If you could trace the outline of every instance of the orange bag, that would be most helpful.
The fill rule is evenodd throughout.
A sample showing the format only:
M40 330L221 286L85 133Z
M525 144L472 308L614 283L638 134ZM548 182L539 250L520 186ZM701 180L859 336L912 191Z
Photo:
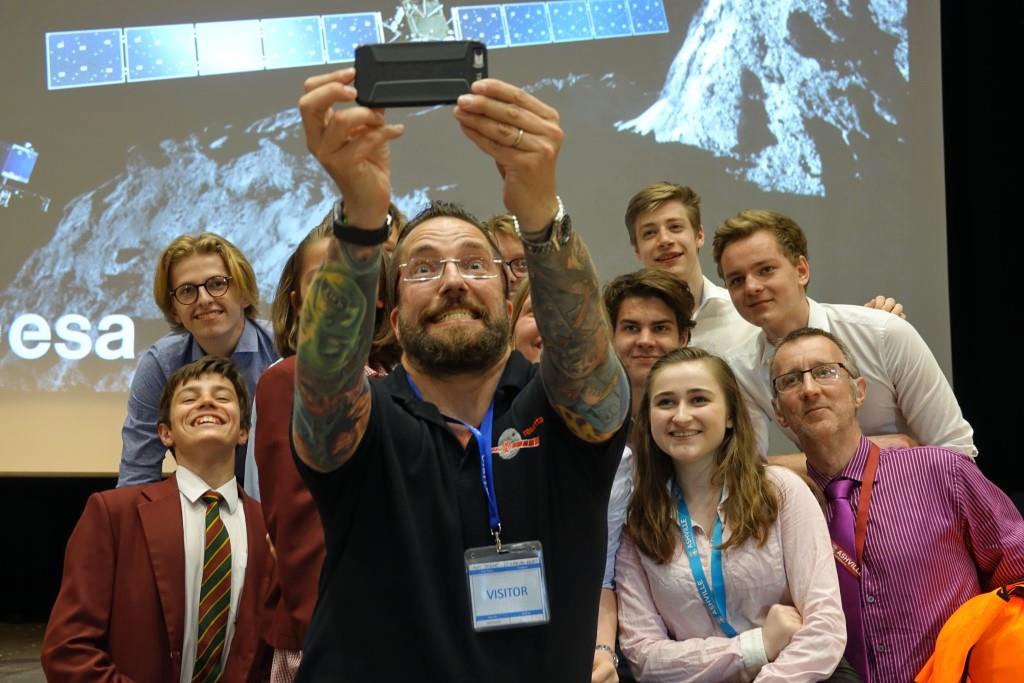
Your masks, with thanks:
M937 637L934 653L915 678L916 683L1008 683L1024 681L1024 580L975 597L965 603L948 619Z

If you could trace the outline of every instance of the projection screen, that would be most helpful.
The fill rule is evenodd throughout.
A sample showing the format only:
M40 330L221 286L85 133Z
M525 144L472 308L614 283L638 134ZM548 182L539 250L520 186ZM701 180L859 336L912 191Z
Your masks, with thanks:
M559 192L595 258L602 281L638 266L621 221L627 200L639 187L662 178L690 185L701 194L708 244L701 256L705 272L718 282L710 255L710 236L720 221L744 208L772 208L793 216L808 232L812 272L809 295L820 301L860 304L878 292L898 297L948 374L949 357L938 5L897 0L561 0L476 4L430 0L143 2L6 3L0 34L5 102L0 112L0 423L0 472L11 474L109 474L117 472L127 389L139 354L168 329L151 297L151 277L157 254L176 234L209 230L224 234L248 255L260 279L264 317L283 262L302 235L325 214L337 190L305 148L296 105L305 77L350 64L356 44L469 37L489 44L491 75L516 83L559 110L566 138L559 162ZM429 198L457 200L482 217L501 211L500 179L493 165L461 134L447 107L388 111L408 132L392 149L394 200L410 216Z

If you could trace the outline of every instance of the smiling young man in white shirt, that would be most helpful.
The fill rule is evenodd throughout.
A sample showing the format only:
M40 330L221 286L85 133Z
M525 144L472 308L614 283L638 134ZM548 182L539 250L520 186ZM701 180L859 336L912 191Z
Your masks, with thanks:
M952 390L928 346L912 326L896 315L860 306L818 303L805 295L811 272L805 235L795 221L777 212L749 209L725 221L715 232L713 247L715 260L738 313L761 331L741 347L733 349L726 358L760 414L756 416L761 438L766 439L767 426L773 415L769 361L776 343L792 331L805 327L820 328L837 336L849 347L868 385L868 398L857 414L862 431L884 446L910 446L922 443L938 445L976 457L972 428L964 418ZM788 437L796 443L796 435L782 427Z

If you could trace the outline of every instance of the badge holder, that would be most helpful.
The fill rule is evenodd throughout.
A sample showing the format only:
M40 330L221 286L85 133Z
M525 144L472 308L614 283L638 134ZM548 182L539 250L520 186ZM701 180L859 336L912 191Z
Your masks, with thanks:
M470 596L474 629L478 632L547 624L550 619L544 572L542 546L538 540L518 543L471 548L464 552L468 588Z
M474 628L477 632L542 625L550 621L543 562L543 552L540 540L508 544L501 543L501 524L493 478L492 435L494 403L493 397L479 428L460 420L446 416L445 420L462 425L472 433L479 449L481 482L488 506L488 524L496 545L467 549L464 554L467 580ZM424 400L421 393L410 376L406 379L417 398Z

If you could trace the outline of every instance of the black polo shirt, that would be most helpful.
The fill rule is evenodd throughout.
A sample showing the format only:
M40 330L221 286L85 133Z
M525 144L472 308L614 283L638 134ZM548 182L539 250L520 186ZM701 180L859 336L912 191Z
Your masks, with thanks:
M481 484L479 451L473 438L464 449L434 405L415 398L402 367L386 378L371 381L372 407L368 428L356 454L341 468L323 475L297 462L319 508L325 529L326 557L320 581L320 595L306 640L298 681L556 681L560 683L590 681L599 597L606 551L606 513L611 484L625 443L625 428L604 444L590 445L571 434L546 398L537 368L514 351L500 380L496 391L492 445L512 439L525 445L494 456L494 482L505 542L542 541L551 619L547 625L479 633L473 631L464 562L466 548L491 545L486 498Z

